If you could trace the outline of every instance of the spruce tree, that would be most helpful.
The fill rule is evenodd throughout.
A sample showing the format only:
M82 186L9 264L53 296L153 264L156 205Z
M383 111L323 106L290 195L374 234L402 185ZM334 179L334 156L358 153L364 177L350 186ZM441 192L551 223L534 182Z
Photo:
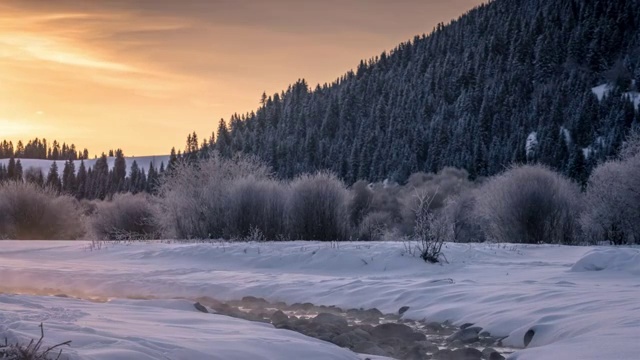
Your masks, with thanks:
M58 169L57 163L55 160L52 164L48 173L45 185L54 191L59 193L62 189L62 185L59 174Z

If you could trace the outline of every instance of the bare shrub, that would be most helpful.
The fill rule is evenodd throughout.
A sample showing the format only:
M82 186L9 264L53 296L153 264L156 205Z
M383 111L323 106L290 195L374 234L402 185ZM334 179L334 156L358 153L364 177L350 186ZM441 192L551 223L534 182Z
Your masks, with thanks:
M488 180L478 191L476 210L485 233L489 239L500 242L543 243L555 243L572 244L576 242L579 234L578 218L582 209L582 197L578 186L566 178L540 165L531 166L527 165L513 168Z
M269 240L276 240L282 238L287 234L286 225L286 205L288 194L288 186L278 181L269 179L259 179L252 176L238 180L231 185L225 201L227 209L226 214L226 235L231 238L240 238L255 237L259 233L261 238Z
M417 203L414 209L415 217L415 224L413 238L413 245L414 249L410 249L409 253L415 253L426 262L435 263L440 262L442 256L441 251L444 242L451 240L452 234L452 229L451 222L447 221L443 213L436 214L431 208L433 202L438 192L431 194L416 191L415 197Z
M165 236L186 239L197 238L201 239L220 238L224 236L226 212L227 208L225 202L227 194L233 183L243 178L251 176L257 180L268 179L271 173L268 167L254 158L245 156L237 156L231 159L220 156L217 152L213 152L207 159L193 163L179 163L173 171L167 175L159 189L161 210L159 214L159 221L164 227Z
M41 332L41 336L38 341L32 340L27 344L15 343L9 343L5 338L5 343L0 345L0 359L15 360L56 360L60 359L62 352L61 346L70 346L71 340L42 349L44 337L44 328L42 322L40 325Z
M614 245L629 244L640 244L640 151L640 139L637 139L627 147L622 160L609 161L597 167L593 172L589 179L586 195L586 210L580 220L586 239L591 242L596 243L603 241L607 241Z
M22 240L70 240L80 238L84 233L84 228L80 213L78 209L76 200L67 196L57 196L52 190L44 189L33 183L9 182L0 185L0 237Z
M313 175L303 175L295 179L291 184L291 193L287 207L289 229L292 237L297 239L330 241L335 240L345 240L349 238L350 232L348 206L349 194L344 183L334 175L326 172L320 172Z
M129 239L133 240L150 239L156 239L160 237L160 229L155 220L155 209L149 197L141 194L135 195L127 193L125 194L116 194L111 201L105 201L97 203L97 209L90 222L93 235L97 240L122 240Z

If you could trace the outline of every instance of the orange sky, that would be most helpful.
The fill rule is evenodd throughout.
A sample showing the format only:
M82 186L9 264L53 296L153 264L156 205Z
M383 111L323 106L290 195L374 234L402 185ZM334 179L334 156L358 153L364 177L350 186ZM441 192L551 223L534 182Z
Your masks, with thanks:
M215 130L220 118L257 109L263 90L270 94L280 91L299 78L305 78L312 85L331 81L355 66L362 59L368 59L418 34L427 33L439 22L446 22L480 3L476 0L105 0L98 1L72 0L1 0L0 5L0 139L17 140L38 137L58 140L88 148L92 155L116 147L122 147L127 155L136 156L167 153L172 146L183 148L187 133L197 131L201 138Z

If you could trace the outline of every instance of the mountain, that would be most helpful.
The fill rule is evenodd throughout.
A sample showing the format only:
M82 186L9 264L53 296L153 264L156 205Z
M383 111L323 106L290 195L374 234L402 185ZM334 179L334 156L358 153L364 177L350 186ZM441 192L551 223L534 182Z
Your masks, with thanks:
M232 116L228 124L221 122L215 146L223 155L241 152L256 155L269 163L281 177L288 177L319 169L330 169L350 183L359 179L376 180L391 179L402 182L415 171L438 171L447 165L467 169L473 178L498 173L513 163L545 163L583 183L595 164L616 154L627 133L639 124L637 100L640 86L640 2L636 0L496 0L476 8L447 25L440 24L428 35L419 36L359 65L332 83L311 88L301 79L281 93L262 97L262 104L256 112Z

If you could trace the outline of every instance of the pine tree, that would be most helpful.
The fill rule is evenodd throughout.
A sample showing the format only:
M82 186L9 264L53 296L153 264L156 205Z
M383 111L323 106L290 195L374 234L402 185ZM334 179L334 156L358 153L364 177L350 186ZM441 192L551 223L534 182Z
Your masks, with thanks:
M62 183L62 190L65 194L72 195L76 194L77 187L77 183L75 171L75 166L73 160L66 160L63 170Z
M54 191L59 192L62 190L62 185L58 171L57 161L54 161L51 166L48 174L47 177L45 185Z
M127 190L132 193L135 194L141 191L142 189L143 188L139 188L140 184L140 178L141 176L140 169L135 159L132 163L131 165L129 173L128 188Z
M15 180L16 176L16 165L15 158L12 156L9 161L7 168L7 179L11 180Z
M16 181L22 182L24 178L23 175L23 168L20 160L18 159L16 162L15 166L15 170L14 179Z
M126 160L124 156L124 152L120 149L115 150L115 158L113 170L112 184L113 188L112 189L111 194L125 190L125 179L127 175L127 171Z
M87 194L87 190L86 186L87 182L87 172L84 161L85 160L81 159L79 167L76 178L76 186L75 197L78 199L82 199L86 198Z
M90 189L86 189L92 193L90 198L104 200L109 194L109 188L110 184L109 171L107 156L103 153L101 157L97 160L92 170L92 185Z

